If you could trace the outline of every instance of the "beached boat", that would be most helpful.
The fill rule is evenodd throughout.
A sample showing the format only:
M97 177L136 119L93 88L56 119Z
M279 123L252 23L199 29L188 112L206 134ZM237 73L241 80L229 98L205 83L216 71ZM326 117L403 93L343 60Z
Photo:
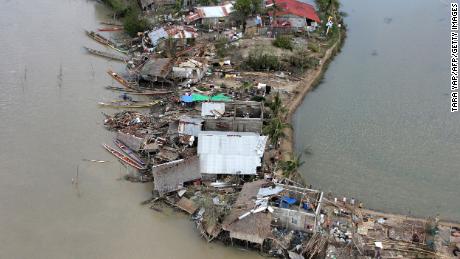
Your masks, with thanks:
M128 93L132 95L163 95L173 93L173 91L165 90L133 90L119 87L109 86L104 87L109 90L115 91L124 92Z
M86 30L87 31L85 31L88 36L97 42L101 44L112 48L113 49L125 54L127 53L127 51L119 49L116 43L95 32Z
M121 31L123 30L123 27L108 27L106 28L99 28L98 31L105 32Z
M93 31L90 31L86 30L86 34L91 38L101 44L112 47L115 47L116 44L112 41L97 33Z
M134 101L136 102L128 101L112 101L108 102L100 102L98 103L99 105L113 108L146 108L151 107L157 104L160 101L144 102L140 102Z
M124 62L128 61L126 60L128 59L121 56L106 52L93 49L92 49L88 47L83 47L90 53L99 56L111 59L112 60L120 61Z
M123 154L115 149L111 147L106 144L102 144L105 149L116 157L121 161L124 163L129 165L135 168L140 170L144 170L146 168L137 162L129 157Z
M124 144L124 143L117 139L115 139L114 142L117 147L121 150L128 156L132 159L136 161L139 164L143 166L145 166L145 162L140 159L133 150L132 150Z
M115 72L110 69L107 72L111 77L125 87L131 89L138 90L133 86L126 80L121 76L119 75Z

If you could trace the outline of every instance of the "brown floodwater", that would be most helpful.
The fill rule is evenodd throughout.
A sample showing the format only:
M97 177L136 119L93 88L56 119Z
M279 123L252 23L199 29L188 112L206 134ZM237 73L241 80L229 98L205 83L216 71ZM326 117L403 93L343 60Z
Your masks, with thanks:
M124 167L101 147L101 142L111 142L113 135L102 127L103 116L96 102L113 98L118 95L103 88L112 82L105 72L110 67L122 73L123 64L88 55L82 46L105 49L85 36L84 29L97 29L101 20L106 20L108 11L97 2L80 0L0 0L0 148L0 258L258 258L259 254L224 246L218 243L209 244L201 239L189 217L169 210L159 213L139 204L150 197L152 184L135 184L119 179L126 173ZM83 161L83 159L98 159L111 161L110 163L98 164ZM76 178L77 166L79 171L78 188L72 184L72 178Z

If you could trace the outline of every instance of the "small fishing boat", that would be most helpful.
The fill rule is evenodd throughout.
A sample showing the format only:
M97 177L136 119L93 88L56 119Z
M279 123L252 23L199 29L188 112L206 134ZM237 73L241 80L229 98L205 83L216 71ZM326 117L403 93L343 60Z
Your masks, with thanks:
M105 32L121 31L123 30L123 27L108 27L106 28L99 28L98 31Z
M102 144L105 149L116 157L121 161L126 164L127 164L135 168L140 170L144 170L146 168L137 162L129 157L125 155L111 147L106 144Z
M115 145L119 148L128 156L132 159L136 161L139 164L143 166L145 166L144 160L143 162L136 154L134 154L136 153L124 144L124 143L117 139L114 140Z
M116 43L95 32L93 31L91 31L85 30L86 34L91 38L97 42L103 45L107 46L124 54L128 53L127 52L127 51L119 49Z
M127 88L137 90L134 86L133 86L126 80L121 76L119 75L115 72L110 69L107 72L111 77L122 85Z
M104 87L109 90L115 91L124 92L128 93L132 95L163 95L173 93L173 91L165 90L142 90L144 91L138 90L132 90L124 88L118 87L108 86Z
M128 59L121 56L114 54L106 52L93 49L92 49L88 47L83 47L90 53L99 56L111 59L112 60L120 61L124 62L128 61L126 60Z
M99 43L100 43L107 46L114 47L115 47L116 44L112 41L97 33L93 31L89 31L87 30L85 31L88 36Z
M123 24L115 22L116 21L101 21L100 24L105 25L120 27L124 26L123 25Z
M146 102L128 101L111 101L109 102L100 102L98 103L99 105L113 108L146 108L151 107L157 104L159 101Z

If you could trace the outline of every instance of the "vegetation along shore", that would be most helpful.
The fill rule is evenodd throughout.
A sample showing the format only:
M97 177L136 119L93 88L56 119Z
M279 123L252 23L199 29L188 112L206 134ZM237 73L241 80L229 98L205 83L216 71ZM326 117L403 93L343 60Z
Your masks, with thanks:
M297 170L303 161L293 150L292 116L307 93L319 84L328 65L341 48L347 34L338 0L317 0L313 4L294 0L240 0L225 2L205 0L193 1L163 0L103 0L114 12L97 31L88 31L87 35L105 47L105 50L87 49L89 53L126 64L126 71L107 70L107 74L113 79L113 85L105 87L119 94L119 99L100 103L105 115L104 125L115 134L114 147L104 142L104 147L127 167L126 179L135 182L153 182L153 197L144 203L160 214L166 205L189 213L204 239L258 250L265 256L292 258L455 258L456 253L460 253L460 226L453 223L443 222L436 218L418 219L366 210L358 200L337 196L307 187Z

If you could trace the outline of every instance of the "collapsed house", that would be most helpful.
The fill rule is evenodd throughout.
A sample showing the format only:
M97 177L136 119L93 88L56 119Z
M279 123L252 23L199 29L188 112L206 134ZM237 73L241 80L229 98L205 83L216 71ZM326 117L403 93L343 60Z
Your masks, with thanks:
M208 131L199 133L198 140L198 153L200 161L200 171L203 177L211 178L215 178L219 175L223 174L238 175L255 175L257 172L257 168L261 166L261 159L263 155L268 137L258 135L260 134L249 132L229 132Z
M205 76L208 67L206 58L179 58L176 62L172 69L172 78L176 80L183 81L182 84L186 84L188 85L192 84L197 83Z
M140 75L143 80L151 82L164 82L172 84L168 77L172 70L173 62L174 60L170 58L152 58L146 62L140 71Z
M320 21L320 19L312 5L295 0L268 0L266 7L270 7L276 4L280 10L274 12L276 13L272 13L273 20L271 25L275 28L286 28L301 29L314 30Z
M169 39L175 39L180 45L184 45L188 39L195 39L198 35L197 30L190 26L184 26L175 25L169 26L162 27L152 31L147 34L150 40L150 44L154 47L158 46L162 40Z
M144 143L144 139L142 138L140 138L131 134L120 132L122 131L118 131L116 135L116 139L117 139L123 143L128 147L134 151L138 152L142 147Z
M179 135L186 135L191 136L198 137L201 131L202 125L203 123L203 119L199 117L194 117L186 115L182 115L179 117L178 124L178 130L177 130Z
M189 182L195 181L201 179L201 176L199 172L199 161L196 156L185 160L183 159L162 164L158 165L152 167L152 174L154 178L154 190L158 192L160 196L162 196L168 193L176 191L183 189L185 184Z
M257 180L259 181L249 182L244 185L229 215L224 218L222 225L222 230L229 232L230 239L236 239L257 244L262 248L265 240L271 237L271 227L272 213L255 212L254 207L255 207L256 197L259 189L268 183L266 180Z
M218 6L211 6L195 7L194 12L185 18L186 23L190 24L191 23L200 23L206 25L212 26L216 26L220 22L227 22L228 20L229 14L233 12L233 6L232 2L227 4Z
M273 215L275 224L289 230L295 230L311 232L316 232L318 223L320 220L320 215L321 205L323 197L323 193L319 191L290 185L275 184L276 188L274 188L280 192L274 193L278 196L273 202ZM263 194L264 190L260 189L259 196L264 196ZM265 190L269 195L273 195L269 190Z
M237 101L233 102L228 102L224 103L212 102L202 104L202 116L204 120L204 131L223 131L246 132L252 132L261 133L263 125L263 103L252 101Z

